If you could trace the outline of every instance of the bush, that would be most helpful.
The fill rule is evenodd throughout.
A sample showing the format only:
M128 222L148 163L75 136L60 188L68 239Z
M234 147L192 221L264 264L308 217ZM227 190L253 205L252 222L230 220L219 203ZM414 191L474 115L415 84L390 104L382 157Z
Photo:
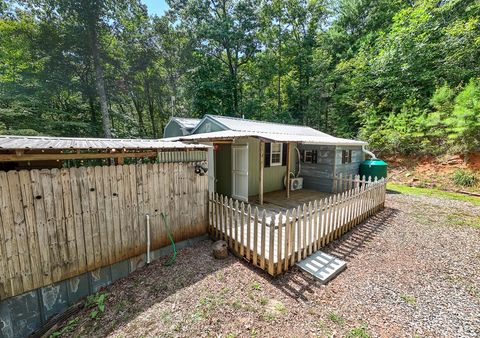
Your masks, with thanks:
M452 181L453 181L455 185L459 186L468 187L474 187L477 183L478 180L474 172L459 169L455 171L452 177Z

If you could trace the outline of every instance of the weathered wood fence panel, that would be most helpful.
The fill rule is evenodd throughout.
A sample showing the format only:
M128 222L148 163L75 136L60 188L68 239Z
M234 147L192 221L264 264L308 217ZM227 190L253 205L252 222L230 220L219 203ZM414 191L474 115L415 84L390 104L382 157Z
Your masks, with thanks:
M151 250L170 244L160 213L166 213L175 242L204 234L207 230L208 177L194 174L195 162L166 163L130 165L0 172L0 300L44 286L142 254L146 251L146 214L150 214L151 230Z
M321 200L310 202L295 209L277 213L267 217L265 210L259 211L257 207L252 210L251 206L247 205L246 210L243 202L239 207L238 202L218 194L211 194L209 198L209 232L216 238L225 240L230 248L238 254L272 275L280 274L299 261L331 242L337 239L353 227L384 207L386 188L386 179L376 180L350 176L346 178L337 178L337 189L342 192Z

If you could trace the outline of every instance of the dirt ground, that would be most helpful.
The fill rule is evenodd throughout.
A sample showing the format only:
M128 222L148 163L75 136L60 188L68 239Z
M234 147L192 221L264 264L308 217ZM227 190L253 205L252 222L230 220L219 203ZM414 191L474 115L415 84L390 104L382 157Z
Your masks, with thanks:
M467 159L457 155L446 155L438 158L432 157L408 157L396 156L386 157L385 160L389 166L389 181L395 183L400 183L412 186L432 188L438 188L443 190L456 191L460 190L480 193L480 153L476 153L470 155ZM455 185L452 180L452 176L455 171L460 169L477 173L477 177L479 182L476 187L460 187Z
M157 261L106 288L105 311L93 319L89 318L93 308L83 310L73 318L64 330L64 336L113 337L480 337L480 207L464 202L429 197L389 194L385 209L323 250L347 260L347 269L327 285L323 286L295 268L278 278L272 278L262 271L231 255L226 260L215 260L211 254L211 241L205 241L194 247L179 251L176 263L168 268Z

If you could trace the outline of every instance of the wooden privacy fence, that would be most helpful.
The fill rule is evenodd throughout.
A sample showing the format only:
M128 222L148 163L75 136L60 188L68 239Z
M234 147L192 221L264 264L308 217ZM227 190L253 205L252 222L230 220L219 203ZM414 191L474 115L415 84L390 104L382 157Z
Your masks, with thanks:
M171 163L33 170L0 172L0 300L44 286L145 253L146 249L146 214L150 214L152 250L170 244L160 214L166 212L174 240L179 241L203 234L207 231L207 218L208 178L194 173L195 162L187 163Z
M310 202L291 210L268 215L265 210L260 212L257 207L253 208L248 204L216 194L209 197L209 231L215 238L225 240L230 248L236 253L272 275L276 275L288 270L288 268L339 237L356 225L360 223L383 207L385 202L386 180L365 180L358 177L350 178L351 189L341 193L333 195L323 200Z

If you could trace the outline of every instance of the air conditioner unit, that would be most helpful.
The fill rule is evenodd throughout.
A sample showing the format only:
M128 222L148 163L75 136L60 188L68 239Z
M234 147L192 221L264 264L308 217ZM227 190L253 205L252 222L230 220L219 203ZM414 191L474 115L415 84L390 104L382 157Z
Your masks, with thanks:
M292 178L290 181L290 190L295 191L293 190L298 190L303 188L303 177L298 177L296 178Z

